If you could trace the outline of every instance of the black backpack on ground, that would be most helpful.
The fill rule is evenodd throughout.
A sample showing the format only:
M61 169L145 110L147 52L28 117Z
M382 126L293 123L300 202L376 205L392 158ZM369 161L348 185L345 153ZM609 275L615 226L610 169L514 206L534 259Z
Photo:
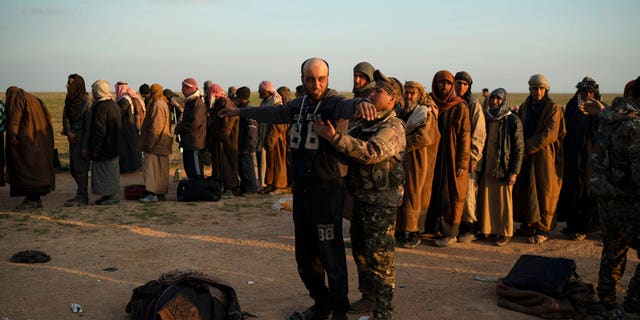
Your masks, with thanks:
M520 257L507 276L503 280L506 285L519 289L536 291L552 297L558 297L563 293L565 285L568 283L572 276L578 277L576 273L576 265L575 261L571 259L530 255L525 254Z
M186 202L199 201L220 201L222 192L219 182L210 177L203 179L184 179L179 182L177 190L177 197L178 201Z
M238 298L234 289L229 285L217 279L202 273L188 270L183 271L177 270L162 274L158 280L149 281L145 285L135 288L131 298L125 309L131 320L168 320L172 319L191 320L241 320L246 317L241 311Z

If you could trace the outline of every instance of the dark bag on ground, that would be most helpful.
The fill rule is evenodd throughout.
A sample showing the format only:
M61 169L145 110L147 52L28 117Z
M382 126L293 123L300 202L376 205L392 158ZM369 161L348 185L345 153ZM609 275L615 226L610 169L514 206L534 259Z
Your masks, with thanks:
M584 319L593 307L597 305L598 299L593 285L581 281L576 272L576 263L573 259L558 258L530 255L522 255L505 278L496 285L497 304L502 307L528 314L536 315L546 319Z
M532 255L522 255L512 268L508 275L504 278L503 282L508 286L524 290L536 291L552 297L559 297L563 292L566 285L571 277L576 274L576 265L575 261L571 259L548 257Z
M229 285L218 279L196 271L184 270L177 270L162 274L158 280L149 281L145 285L135 288L130 301L127 305L125 310L129 315L129 319L136 320L240 320L245 318L241 310L235 290Z
M220 184L212 178L207 178L205 179L184 179L179 182L177 190L177 197L178 201L186 202L199 201L220 201L222 192Z

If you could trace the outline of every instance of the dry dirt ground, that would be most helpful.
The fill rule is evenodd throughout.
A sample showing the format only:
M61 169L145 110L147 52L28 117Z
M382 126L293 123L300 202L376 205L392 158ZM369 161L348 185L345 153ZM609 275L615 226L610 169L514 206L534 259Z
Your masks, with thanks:
M100 207L64 208L63 202L74 195L75 185L68 172L58 173L56 190L43 199L44 208L25 213L10 212L22 199L8 197L9 187L0 188L0 319L128 319L124 309L134 288L158 277L161 273L176 269L195 269L225 280L235 287L243 310L253 313L261 319L283 319L293 311L307 307L311 301L297 275L294 257L292 218L290 211L270 209L281 196L238 197L210 203L181 203L175 201L176 182L172 184L168 202L144 205L133 201L122 201L117 205ZM503 249L482 241L439 248L424 243L414 250L396 248L397 287L394 298L394 319L535 319L529 316L498 307L493 283L474 280L475 276L504 277L521 254L535 254L571 258L577 260L578 272L587 282L596 282L601 248L597 235L580 242L566 240L557 231L549 241L540 245L525 244L523 239L516 239ZM28 249L40 250L49 254L53 260L44 264L15 264L8 261L13 253ZM355 267L348 248L350 298L354 302L358 297ZM630 260L619 297L621 301L631 272L639 262L634 252L630 252ZM143 182L140 172L122 175L121 186ZM83 306L84 313L74 315L70 308L71 302ZM345 236L348 236L348 221L345 221ZM110 272L103 270L112 267L118 270ZM351 319L360 319L361 315L352 315Z

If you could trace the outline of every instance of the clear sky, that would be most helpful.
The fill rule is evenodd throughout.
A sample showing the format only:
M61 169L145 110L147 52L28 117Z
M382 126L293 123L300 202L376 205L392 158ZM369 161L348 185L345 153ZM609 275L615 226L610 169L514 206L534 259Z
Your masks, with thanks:
M213 0L115 0L103 1L81 0L1 0L0 8L0 89L15 85L30 91L64 91L67 76L72 73L82 74L88 87L96 79L104 79L113 84L119 80L128 81L135 89L142 83L159 83L176 91L185 77L195 77L200 85L209 79L226 87L247 85L255 92L260 80L271 80L276 87L283 85L293 88L300 83L300 62L314 55L326 59L330 65L330 87L342 91L351 91L353 66L360 61L368 61L388 75L399 79L420 81L430 89L432 77L437 70L468 71L474 79L473 91L503 87L511 92L527 92L527 79L534 73L543 73L549 78L553 92L574 92L576 83L588 74L598 81L602 92L621 92L626 82L640 76L640 0L483 0L434 1L378 0L361 1Z

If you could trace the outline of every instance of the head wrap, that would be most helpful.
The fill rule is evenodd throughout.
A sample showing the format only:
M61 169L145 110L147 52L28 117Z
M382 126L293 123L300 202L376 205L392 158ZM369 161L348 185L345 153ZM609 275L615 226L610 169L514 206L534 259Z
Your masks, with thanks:
M405 90L405 92L408 87L416 88L418 91L419 96L418 101L418 105L423 105L427 106L428 105L433 104L433 102L431 98L427 93L425 88L424 87L420 82L416 81L405 81L404 86Z
M203 84L203 91L205 91L206 92L209 87L213 84L213 81L211 80L206 80Z
M68 107L71 114L75 114L77 108L87 95L84 79L80 75L76 74L72 74L67 78L73 80L67 89L67 94L65 100L65 106Z
M182 85L183 89L183 93L185 97L186 98L197 92L199 88L197 83L195 79L191 78L186 78L188 79L183 80Z
M545 88L548 92L550 90L550 86L548 81L546 77L542 74L535 74L530 77L528 84L530 88L539 87Z
M225 94L223 88L218 84L211 84L207 89L206 94L207 92L207 96L216 98L225 97Z
M127 93L128 96L138 102L144 112L146 112L146 108L144 100L141 95L136 92L133 88L128 88Z
M465 71L459 71L461 72L457 72L454 78L454 80L460 80L465 81L470 87L473 83L473 81L469 73Z
M238 99L249 99L250 97L251 92L249 88L245 86L241 87L236 90L236 95Z
M631 85L630 91L630 95L636 98L640 98L640 76L635 80L633 85Z
M163 87L159 84L155 83L151 85L150 90L149 104L150 106L154 105L157 101L163 101L167 102L167 100L163 93Z
M396 79L391 77L387 77L379 70L375 70L373 77L376 83L376 88L381 88L390 95L396 98L396 100L401 101L403 95L402 93L403 89L401 83Z
M501 104L495 108L489 106L485 112L485 116L490 120L499 120L506 116L510 111L507 107L507 94L506 90L502 88L499 88L492 91L489 97L490 100L492 96L500 97L502 100Z
M453 85L455 80L453 74L447 70L441 70L436 73L432 81L432 90L431 97L437 106L439 108L445 110L450 108L465 101L462 98L455 95L455 91L452 87L448 94L444 97L440 97L437 91L437 83L441 81L447 81Z
M583 80L576 84L576 88L578 89L576 93L579 93L581 90L586 89L590 89L594 92L596 100L600 100L600 97L599 86L594 79L591 78L587 76L582 79Z
M464 95L460 96L469 104L476 102L472 100L476 97L472 95L471 90L472 92L472 87L473 81L469 73L465 71L459 71L461 72L457 72L454 78L456 80L460 80L465 82L468 84L468 88Z
M114 87L116 92L116 101L118 101L124 97L126 96L128 89L128 83L123 81L118 81Z
M148 84L144 83L139 87L139 91L141 95L146 95L150 93L150 88Z
M24 107L24 97L25 93L23 89L15 86L10 86L6 91L5 96L6 100L6 104L7 110L6 108L7 117L10 110L13 109Z
M625 86L623 96L624 98L628 98L631 93L631 90L634 85L636 81L634 80L630 80Z
M375 69L370 63L366 62L361 62L357 64L356 64L353 69L354 75L356 71L357 72L360 72L367 76L368 80L368 82L370 82L374 79L374 75Z
M92 94L95 100L99 101L112 99L112 98L109 87L109 83L105 80L98 80L93 83L91 87L92 89Z
M43 126L48 129L40 129L44 131L51 129L51 117L49 112L42 100L20 88L15 86L11 86L6 91L6 109L5 111L8 121L11 120L12 114L17 110L24 110L24 113L30 112L39 113L41 112L44 117L46 122L43 124L37 124L37 126ZM18 131L19 121L9 121L6 126L5 129L8 135L18 135ZM34 132L36 133L29 132L29 134L36 134L33 138L38 143L45 145L47 143L38 142L39 136L48 134L45 132ZM37 164L37 159L33 161ZM51 149L53 149L53 145L51 145Z

